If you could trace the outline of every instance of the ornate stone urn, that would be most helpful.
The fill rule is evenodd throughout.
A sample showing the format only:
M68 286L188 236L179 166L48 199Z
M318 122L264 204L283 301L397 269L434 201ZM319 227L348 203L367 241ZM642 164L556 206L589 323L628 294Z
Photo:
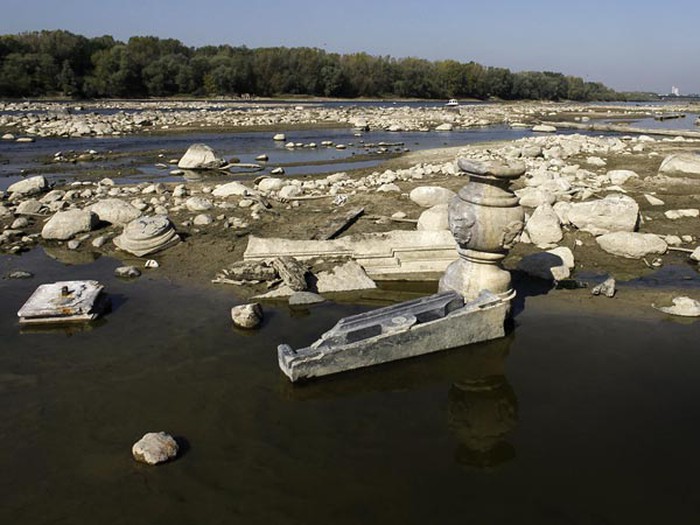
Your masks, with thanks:
M458 165L469 177L469 183L462 188L449 204L448 213L449 227L458 245L459 258L448 267L439 284L439 292L451 290L457 291L468 301L476 299L483 290L488 290L503 299L510 299L514 295L510 273L501 267L501 262L505 257L524 227L524 212L520 206L518 197L509 189L509 183L525 173L525 165L521 163L507 165L495 162L481 162L463 158L458 160Z

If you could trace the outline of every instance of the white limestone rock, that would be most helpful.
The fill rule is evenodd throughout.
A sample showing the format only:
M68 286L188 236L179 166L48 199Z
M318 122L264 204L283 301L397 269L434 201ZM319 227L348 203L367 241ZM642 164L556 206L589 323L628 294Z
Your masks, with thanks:
M45 191L48 187L48 183L44 176L39 175L22 180L12 184L7 189L7 193L14 199L20 197L25 197L35 195Z
M142 215L141 211L129 203L119 199L104 199L90 206L88 209L97 215L99 220L110 224L122 226L136 219Z
M224 159L217 157L213 149L206 144L198 143L190 146L182 158L178 161L178 168L183 169L198 170L217 169L226 164Z
M621 170L612 170L607 172L607 176L613 185L623 185L627 182L632 179L639 179L639 175L635 172L630 170L619 169Z
M635 200L625 195L611 194L602 199L572 204L568 212L568 220L580 230L596 235L601 235L613 232L631 232L635 230L638 221L639 207Z
M556 196L549 191L538 187L526 187L519 190L515 190L515 194L519 197L519 205L530 208L536 208L546 203L552 206L556 201Z
M531 276L542 279L558 281L569 278L574 267L574 256L570 249L565 247L558 247L557 249L531 254L523 257L517 266L517 269Z
M549 133L553 133L557 131L557 128L553 126L540 124L541 125L535 125L532 129L533 132Z
M537 207L530 218L527 222L525 228L529 236L532 243L540 247L545 247L559 242L563 237L559 218L550 204L545 203Z
M283 179L271 177L266 177L258 182L258 190L265 192L274 191L278 191L285 185L285 181Z
M454 191L437 186L419 186L412 190L409 195L410 200L424 208L430 208L439 204L448 204L451 199L456 195Z
M664 213L667 219L673 220L677 220L683 218L695 218L700 217L700 209L680 209L676 210L669 210Z
M222 198L232 196L246 196L251 194L251 191L248 187L241 183L236 181L231 182L217 186L212 192L213 196Z
M632 259L640 259L649 255L659 255L665 253L668 248L667 243L657 235L631 232L615 232L602 235L596 238L596 241L603 250L614 255Z
M659 173L670 175L679 175L700 176L700 155L689 153L681 153L667 156L662 162L659 169Z
M179 449L178 445L174 438L168 434L162 431L160 432L153 432L145 434L141 439L132 446L132 456L136 461L152 465L163 463L172 460L177 456Z
M53 215L44 226L41 233L42 238L49 240L68 240L78 234L91 231L98 223L97 216L89 210L76 210L60 211Z
M650 205L655 206L660 206L665 204L666 203L662 200L654 196L648 194L644 194L644 197Z
M700 302L689 297L685 296L680 296L673 299L673 305L666 307L659 307L655 305L651 305L655 308L667 314L686 317L700 317Z
M417 230L422 231L437 231L449 229L448 218L448 204L438 204L422 212L418 219Z

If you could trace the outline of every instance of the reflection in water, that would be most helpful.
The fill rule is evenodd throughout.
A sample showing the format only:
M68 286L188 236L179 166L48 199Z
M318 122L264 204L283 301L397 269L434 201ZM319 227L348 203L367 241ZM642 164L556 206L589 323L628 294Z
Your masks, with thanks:
M503 439L515 428L517 421L517 398L505 376L491 376L478 379L470 379L454 383L449 392L448 420L449 428L459 442L455 457L458 463L479 468L490 468L514 459L515 455L515 448Z

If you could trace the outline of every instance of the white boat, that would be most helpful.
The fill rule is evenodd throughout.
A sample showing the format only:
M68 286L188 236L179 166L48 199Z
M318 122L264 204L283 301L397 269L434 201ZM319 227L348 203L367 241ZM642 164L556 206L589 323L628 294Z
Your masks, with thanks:
M445 104L447 108L448 107L455 107L459 106L459 103L457 99L451 99Z

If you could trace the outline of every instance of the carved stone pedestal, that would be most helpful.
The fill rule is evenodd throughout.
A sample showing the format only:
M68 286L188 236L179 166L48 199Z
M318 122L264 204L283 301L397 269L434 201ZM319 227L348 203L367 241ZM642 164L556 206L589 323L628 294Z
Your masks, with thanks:
M506 301L513 296L510 273L502 268L500 264L524 227L524 213L519 204L519 199L509 188L510 182L525 173L525 166L521 163L508 165L491 162L482 162L460 159L457 164L469 177L469 181L450 202L448 212L450 230L457 241L460 258L448 267L439 284L439 291L456 290L468 301L476 298L485 289Z

